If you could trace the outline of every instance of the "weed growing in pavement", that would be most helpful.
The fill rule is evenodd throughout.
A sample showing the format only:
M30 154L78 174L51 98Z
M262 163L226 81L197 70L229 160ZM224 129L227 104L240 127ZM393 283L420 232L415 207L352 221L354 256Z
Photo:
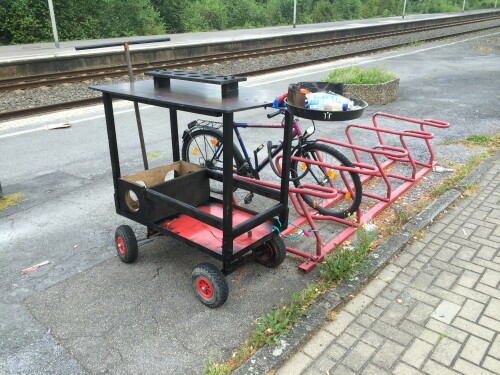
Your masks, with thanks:
M325 255L325 259L324 262L318 265L320 269L321 274L326 280L330 280L337 283L352 278L354 272L362 266L366 261L366 256L370 247L370 246L377 237L377 233L374 231L368 231L363 228L358 228L356 231L356 235L357 241L356 246L339 246L333 251Z
M256 327L251 336L248 342L251 346L257 348L267 344L279 344L278 335L287 334L291 328L293 324L297 322L304 313L304 312L318 297L326 291L330 284L318 282L310 285L300 293L293 293L290 303L280 308L266 314L261 317L256 324Z
M462 186L464 190L463 189L462 195L465 196L469 196L476 192L478 190L479 184L475 183L470 183L472 184L465 184Z
M390 235L394 233L398 230L400 229L400 227L393 225L389 226L387 226L383 228L387 234L388 235Z
M470 158L465 165L457 167L454 173L441 184L434 189L431 194L436 197L441 195L448 190L452 188L457 187L467 190L474 189L469 185L460 186L460 181L485 159L500 149L500 133L492 135L491 134L481 135L470 135L462 140L447 142L442 144L462 144L469 147L476 147L478 146L487 148L486 150Z
M424 237L424 233L421 231L410 231L410 232L412 235L414 239L423 239Z
M500 148L500 134L490 135L492 134L477 135L473 134L468 136L464 139L448 141L441 142L440 144L445 145L456 144L460 144L471 147L479 146L484 147L495 149Z
M471 135L467 137L466 137L464 142L462 143L466 144L478 146L482 146L491 147L495 142L495 137L494 137L490 135Z
M463 188L463 186L460 186L460 181L467 175L484 160L489 157L493 153L489 150L487 150L471 157L466 163L465 165L458 167L452 175L431 191L431 196L437 197L443 194L450 189L457 187Z
M240 347L226 363L215 363L212 359L204 368L204 375L227 375L240 366L254 353L265 344L279 344L279 335L286 335L305 313L309 306L315 302L318 297L326 292L339 282L351 278L354 273L363 263L370 247L377 236L376 231L369 231L360 227L356 232L356 245L351 247L347 250L336 249L325 257L325 262L320 267L325 267L328 271L321 270L322 278L314 283L310 284L302 291L292 294L291 301L287 304L263 315L257 322L254 329L249 338ZM341 261L337 263L335 253L344 253L348 255L341 255Z
M407 223L410 219L410 213L405 209L396 208L393 210L396 220L395 224L397 228L398 227L402 226Z
M203 373L207 375L224 375L229 373L227 368L227 364L225 363L218 363L212 358L210 358L207 364L204 365L204 368Z
M12 206L19 205L21 202L21 193L17 193L13 194L4 196L4 198L0 199L0 211L7 209L7 208Z

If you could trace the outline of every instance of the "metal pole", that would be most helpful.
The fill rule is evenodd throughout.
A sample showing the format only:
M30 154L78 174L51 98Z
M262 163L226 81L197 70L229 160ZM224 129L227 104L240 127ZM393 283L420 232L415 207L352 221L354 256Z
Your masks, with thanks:
M296 26L296 12L297 0L294 0L293 17L293 28L297 27Z
M404 0L403 9L402 16L403 20L405 16L406 4L407 4L407 0Z
M1 182L0 183L0 199L2 199L4 197L2 189Z
M48 0L49 10L54 38L56 48L60 48L59 43L57 29L56 23L53 6L52 0Z
M148 170L148 163L144 139L141 119L140 115L138 102L134 100L134 106L137 123L138 130L140 142L143 161L145 171ZM131 83L135 81L133 74L133 72L130 54L128 42L124 42L123 45L124 47L129 79Z
M464 0L463 3L462 13L463 11L464 13L465 8L465 4L466 0Z

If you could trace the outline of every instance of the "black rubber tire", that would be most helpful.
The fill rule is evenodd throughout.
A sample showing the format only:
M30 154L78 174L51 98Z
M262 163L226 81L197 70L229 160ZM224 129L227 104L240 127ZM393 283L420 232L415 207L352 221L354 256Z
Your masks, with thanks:
M218 141L217 146L222 144L223 140L223 136L222 132L216 129L208 128L194 128L183 138L182 149L182 160L197 164L222 171L222 154L214 162L212 154L211 160L207 162L207 156L205 154L212 151L211 149L210 142L205 141L207 136ZM233 144L233 157L236 170L240 170L244 163L244 159L236 145ZM222 182L211 180L210 183L210 188L212 192L222 194ZM196 158L190 155L190 147L194 141L200 153L200 157ZM205 146L205 152L203 154L201 145ZM222 150L216 150L222 153Z
M116 229L115 234L115 241L118 257L125 263L131 263L135 262L138 256L138 245L137 240L135 234L130 226L126 225L121 225Z
M284 242L276 233L271 239L259 247L256 251L264 251L264 254L256 257L257 262L267 267L274 268L280 265L285 260L286 254L286 247Z
M322 202L321 198L318 198L304 194L301 195L305 202L320 213L327 216L331 216L339 218L345 218L354 213L358 208L361 203L362 197L362 184L358 173L354 172L343 172L336 170L334 174L339 174L342 178L338 181L345 188L344 178L350 177L349 184L354 185L354 197L351 196L350 203L346 202L342 199L338 202L327 208L323 208L318 202ZM327 145L316 142L309 142L296 152L293 156L307 156L317 151L327 155L329 159L323 157L323 161L345 166L349 167L353 167L349 159L336 149ZM303 183L310 183L318 185L325 186L325 182L318 183L318 178L313 175L308 168L303 172L299 171L299 162L292 160L291 165L291 177L296 187ZM335 182L324 174L324 172L320 172L328 179L322 179L331 183L335 186ZM306 177L314 177L314 181L308 181ZM342 189L342 186L335 187ZM316 166L316 171L320 168Z
M227 301L229 290L226 279L220 270L210 263L201 263L196 266L192 272L191 279L192 277L192 288L197 298L205 305L211 308L215 308L223 305Z

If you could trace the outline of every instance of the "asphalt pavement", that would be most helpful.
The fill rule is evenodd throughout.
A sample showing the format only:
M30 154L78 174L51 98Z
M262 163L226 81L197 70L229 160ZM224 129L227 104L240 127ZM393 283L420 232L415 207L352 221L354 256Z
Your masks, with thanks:
M170 238L160 238L141 246L137 264L123 265L115 256L113 237L115 228L122 223L131 224L139 237L144 236L144 228L114 214L113 192L102 107L94 108L21 122L0 124L0 150L1 180L4 194L22 192L24 204L0 212L0 250L3 260L0 265L0 336L0 368L4 373L57 374L202 373L203 365L210 359L227 359L248 336L256 319L264 313L288 301L291 294L315 279L316 272L304 275L296 267L301 261L289 256L279 268L268 269L257 264L249 264L228 277L230 299L219 309L208 309L197 301L191 292L190 273L195 265L210 258ZM435 130L434 146L438 163L461 162L481 150L442 142L457 140L471 134L499 133L500 127L499 88L500 78L500 34L497 29L486 32L316 67L269 75L250 80L245 84L272 88L278 93L285 91L288 83L319 79L335 66L351 64L381 65L395 72L401 79L399 100L389 105L369 108L357 123L367 123L371 114L378 110L418 118L434 118L452 123L450 129ZM126 135L135 134L133 112L125 106L118 120L124 144L120 150L125 171L137 169L142 161L134 138ZM143 111L146 136L155 151L165 144L170 144L163 122L168 122L168 113L152 108ZM418 185L410 203L417 201L419 192L429 188L448 174L433 172L423 183ZM342 137L343 126L329 124L317 127L317 136ZM60 122L69 118L74 122L70 128L50 131L42 129L47 122ZM21 270L44 261L50 263L22 276ZM252 143L262 142L262 134L253 133ZM168 162L168 156L161 154L156 163ZM263 118L259 112L249 114L254 119Z

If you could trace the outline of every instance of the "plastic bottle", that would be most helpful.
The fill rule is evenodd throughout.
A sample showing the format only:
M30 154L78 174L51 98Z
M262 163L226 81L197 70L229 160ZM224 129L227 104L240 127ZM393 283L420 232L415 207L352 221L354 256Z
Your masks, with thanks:
M349 110L349 103L342 103L334 101L330 99L311 99L307 101L306 106L309 109L314 110L337 111L345 111Z
M353 103L350 99L338 94L332 93L318 92L320 93L311 93L306 95L306 107L310 109L320 110L335 111L346 111L352 109Z

